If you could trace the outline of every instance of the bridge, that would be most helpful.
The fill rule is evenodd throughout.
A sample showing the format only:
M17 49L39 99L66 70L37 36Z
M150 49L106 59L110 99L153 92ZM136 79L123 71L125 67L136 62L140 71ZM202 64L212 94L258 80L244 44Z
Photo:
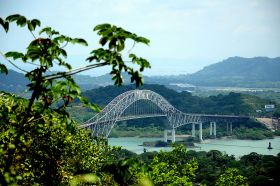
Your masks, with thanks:
M175 129L183 125L192 124L192 137L195 137L195 126L199 124L199 137L200 141L203 141L202 130L202 125L206 123L210 123L210 135L216 137L216 122L227 122L227 128L229 128L232 134L232 122L237 122L244 121L250 118L246 116L222 115L196 114L190 113L185 113L180 111L171 105L167 100L157 93L150 90L131 90L121 94L115 98L100 112L79 127L92 130L92 135L99 137L108 137L112 129L117 122L122 121L136 119L140 118L157 117L166 117L168 121L168 130L164 130L164 139L166 142L169 138L172 142L175 142ZM171 139L169 135L171 132Z

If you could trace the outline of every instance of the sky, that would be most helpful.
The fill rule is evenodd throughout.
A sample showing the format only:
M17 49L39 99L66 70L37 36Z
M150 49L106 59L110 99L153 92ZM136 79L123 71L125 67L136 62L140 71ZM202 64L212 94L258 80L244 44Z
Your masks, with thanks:
M133 52L149 60L152 68L143 73L147 75L173 75L193 73L208 65L213 64L233 56L249 57L264 56L273 58L280 56L280 0L274 0L79 0L6 0L0 0L0 17L4 18L9 15L19 13L30 19L36 18L41 20L42 26L50 26L64 34L73 37L85 38L90 43L88 47L73 46L67 48L69 62L76 68L85 65L85 60L88 56L90 51L98 47L98 35L92 31L96 24L107 23L116 25L142 36L149 38L151 42L149 46L137 45L133 48ZM27 44L32 40L32 36L25 30L12 26L8 35L0 28L0 51L4 53L11 50L25 51ZM103 68L86 72L87 75L98 76L106 73L111 69ZM29 69L28 65L23 67Z

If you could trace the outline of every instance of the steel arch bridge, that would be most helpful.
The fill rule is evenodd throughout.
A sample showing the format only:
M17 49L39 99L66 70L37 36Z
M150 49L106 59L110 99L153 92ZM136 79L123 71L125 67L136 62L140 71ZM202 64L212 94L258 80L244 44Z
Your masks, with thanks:
M157 93L150 90L133 90L122 93L111 101L101 112L90 119L80 126L82 128L91 129L94 136L108 137L110 133L116 122L121 121L141 118L154 117L166 117L168 121L168 127L174 130L174 129L183 125L190 124L201 124L204 122L209 122L224 121L231 122L250 119L249 117L226 115L208 115L198 114L184 113L180 111L171 105L167 100Z

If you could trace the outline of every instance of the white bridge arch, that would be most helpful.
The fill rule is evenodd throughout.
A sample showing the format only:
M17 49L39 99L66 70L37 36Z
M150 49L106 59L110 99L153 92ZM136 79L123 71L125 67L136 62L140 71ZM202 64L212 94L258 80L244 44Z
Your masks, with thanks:
M154 117L158 117L165 116L169 122L168 125L170 129L174 129L183 125L190 124L200 124L201 135L200 137L202 141L202 123L207 122L226 121L231 122L249 119L249 117L226 115L208 115L198 114L184 113L180 111L171 105L167 100L157 93L150 90L132 90L123 93L118 96L111 101L102 111L90 119L80 126L82 128L91 129L94 136L99 136L108 137L112 129L117 121L121 121L135 119L139 118ZM146 113L150 109L142 110L136 107L132 113L128 114L127 115L125 111L134 104L143 100L153 103L152 110L155 110L156 106L158 108L158 112L154 112Z

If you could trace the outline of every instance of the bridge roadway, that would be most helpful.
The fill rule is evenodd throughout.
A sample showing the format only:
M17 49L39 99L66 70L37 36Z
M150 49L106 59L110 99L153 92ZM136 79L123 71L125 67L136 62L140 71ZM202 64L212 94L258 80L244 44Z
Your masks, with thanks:
M199 124L199 138L202 142L203 139L202 134L202 124L210 122L210 135L216 136L216 122L227 122L227 128L232 134L232 122L238 122L248 120L249 116L223 115L197 114L191 113L184 113L178 110L174 107L166 100L160 95L152 91L148 90L132 90L123 93L118 96L111 101L101 112L80 126L82 128L92 129L92 135L99 136L108 137L110 133L116 122L121 121L143 118L154 117L166 117L169 122L168 130L164 130L164 137L165 141L170 140L175 142L175 128L188 124L192 124L192 136L195 137L195 125ZM149 105L149 107L144 109L142 104L138 104L144 101L148 101L147 103L143 102ZM167 136L171 132L171 139Z

